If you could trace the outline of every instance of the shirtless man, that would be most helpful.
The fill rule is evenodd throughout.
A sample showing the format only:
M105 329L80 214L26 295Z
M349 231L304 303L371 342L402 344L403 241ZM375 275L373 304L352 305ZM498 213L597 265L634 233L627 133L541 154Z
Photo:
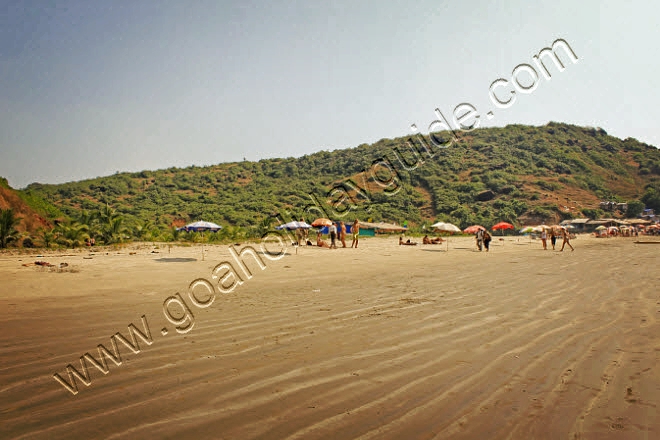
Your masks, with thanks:
M352 243L351 248L355 247L356 248L358 247L358 243L359 229L360 229L359 224L359 220L355 219L352 226L351 230L352 234Z
M400 236L399 239L399 245L404 245L413 246L418 244L415 242L411 242L411 241L409 238L408 240L404 242L402 236Z

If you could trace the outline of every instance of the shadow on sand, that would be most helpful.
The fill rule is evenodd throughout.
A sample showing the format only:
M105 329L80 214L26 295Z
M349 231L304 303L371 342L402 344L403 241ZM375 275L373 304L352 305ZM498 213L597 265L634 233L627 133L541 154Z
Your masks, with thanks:
M173 262L188 262L199 261L195 258L158 258L160 259L156 259L153 261L160 262L168 263Z

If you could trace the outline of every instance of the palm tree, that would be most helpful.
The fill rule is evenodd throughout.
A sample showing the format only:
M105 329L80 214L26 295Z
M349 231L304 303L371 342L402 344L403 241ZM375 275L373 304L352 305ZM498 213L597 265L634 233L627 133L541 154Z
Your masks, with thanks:
M171 231L171 233L173 241L177 241L179 240L181 235L181 231L175 226L172 226Z
M106 204L105 207L104 207L99 210L98 217L101 223L104 224L115 218L119 217L120 214Z
M86 239L89 238L87 225L83 225L72 222L61 223L56 226L54 230L56 234L58 243L71 248L82 246Z
M263 237L265 235L271 230L271 226L273 221L273 217L269 216L267 216L258 224L258 228L257 229L259 238Z
M123 235L129 233L128 229L123 226L123 217L113 209L107 205L99 211L99 215L101 235L105 244L109 244L122 241Z
M91 213L85 210L84 210L78 215L77 222L88 227L88 233L90 238L95 238L99 236L99 228L100 212L93 212Z
M128 229L123 226L123 217L117 215L117 217L109 219L108 223L104 225L103 232L103 238L106 244L114 243L123 241L123 236L130 233Z
M152 235L152 230L154 227L153 223L149 220L144 220L134 226L133 231L133 236L137 239L141 241L148 240L149 236Z
M16 240L18 236L18 232L14 227L21 221L16 217L15 217L13 209L9 208L10 209L2 210L0 208L0 248L6 248L8 244L12 241Z
M56 241L56 235L54 231L52 230L48 230L42 229L38 232L40 232L40 238L44 247L49 248L50 248L51 244Z

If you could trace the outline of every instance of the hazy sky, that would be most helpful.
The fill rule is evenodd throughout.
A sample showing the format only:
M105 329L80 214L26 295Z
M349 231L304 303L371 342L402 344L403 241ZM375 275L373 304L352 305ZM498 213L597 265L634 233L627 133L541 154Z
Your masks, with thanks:
M651 80L660 70L656 45L660 39L657 2L569 1L352 1L128 1L28 1L0 0L0 174L18 189L32 182L57 183L129 171L292 156L350 147L409 134L413 122L426 132L437 108L449 118L457 104L468 102L479 110L481 127L519 123L538 125L556 121L600 127L620 138L633 137L656 146L660 144L655 111L660 92ZM489 98L489 85L499 77L511 81L513 68L522 63L534 65L533 56L559 38L566 39L579 59L574 64L565 56L566 68L561 74L549 62L551 81L540 76L532 93L516 93L516 101L507 109L496 108ZM522 85L532 84L532 77L521 71L519 78ZM512 85L497 92L503 101Z

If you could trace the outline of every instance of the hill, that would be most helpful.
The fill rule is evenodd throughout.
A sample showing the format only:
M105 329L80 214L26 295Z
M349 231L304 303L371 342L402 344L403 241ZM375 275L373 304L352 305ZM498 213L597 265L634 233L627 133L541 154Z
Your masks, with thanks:
M659 208L660 192L660 150L631 138L621 140L600 129L553 122L539 127L512 125L502 128L484 128L458 134L447 148L437 148L428 136L383 139L373 144L329 152L324 151L300 157L226 163L205 167L171 168L162 170L127 173L56 185L33 183L20 193L23 198L45 202L69 217L78 218L83 211L94 212L109 206L132 222L151 222L162 230L178 224L200 219L246 228L253 227L274 213L288 211L292 217L314 217L316 213L304 211L314 198L331 216L346 215L346 219L354 218L422 224L438 219L453 222L462 227L475 223L492 224L497 221L544 220L551 221L579 216L596 217L604 213L598 209L601 199L623 202L643 199L649 207ZM443 142L448 142L452 133L442 132ZM422 146L429 147L429 155Z
M48 229L52 228L52 223L47 219L48 213L43 215L39 213L34 209L22 198L22 194L10 187L6 179L0 177L0 210L12 209L14 213L15 217L19 218L19 221L15 228L18 232L33 235L37 233L41 228Z

